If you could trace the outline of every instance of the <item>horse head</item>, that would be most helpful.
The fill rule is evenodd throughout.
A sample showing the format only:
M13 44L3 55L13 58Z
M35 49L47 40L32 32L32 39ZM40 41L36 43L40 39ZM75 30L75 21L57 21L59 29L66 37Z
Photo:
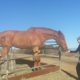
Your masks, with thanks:
M60 31L57 32L58 34L57 38L56 36L56 41L61 47L65 52L68 48L67 47L67 46L64 34Z

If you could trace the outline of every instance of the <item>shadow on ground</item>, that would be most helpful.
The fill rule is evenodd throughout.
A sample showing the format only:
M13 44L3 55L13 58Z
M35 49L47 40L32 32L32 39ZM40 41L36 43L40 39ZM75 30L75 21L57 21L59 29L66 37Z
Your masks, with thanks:
M33 67L34 62L29 60L21 59L16 59L16 64L24 65L25 64L30 65L28 66Z
M30 60L20 59L16 59L16 64L21 64L22 65L26 64L30 66L28 67L33 67L34 63L34 62ZM45 65L45 63L41 63L41 65Z
M61 70L68 75L76 80L78 80L78 78L72 74L62 69Z

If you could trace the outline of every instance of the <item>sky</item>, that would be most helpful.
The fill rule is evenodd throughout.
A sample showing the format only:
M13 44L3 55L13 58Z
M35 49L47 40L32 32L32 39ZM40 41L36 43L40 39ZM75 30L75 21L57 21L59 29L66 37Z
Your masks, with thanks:
M79 35L80 37L80 0L0 0L0 32L7 30L26 30L30 28L31 27L45 27L53 29L58 31L59 30L60 30L64 33L67 45L68 45L68 48L77 48L78 46L78 44L76 39Z

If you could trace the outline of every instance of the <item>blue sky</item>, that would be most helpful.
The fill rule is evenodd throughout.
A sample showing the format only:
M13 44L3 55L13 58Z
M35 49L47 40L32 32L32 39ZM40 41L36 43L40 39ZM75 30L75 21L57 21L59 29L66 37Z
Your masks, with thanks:
M76 38L79 36L80 36L80 0L0 0L0 32L7 30L26 30L33 26L36 27L45 27L57 30L61 30L64 33L68 47L71 48L76 48L78 45Z

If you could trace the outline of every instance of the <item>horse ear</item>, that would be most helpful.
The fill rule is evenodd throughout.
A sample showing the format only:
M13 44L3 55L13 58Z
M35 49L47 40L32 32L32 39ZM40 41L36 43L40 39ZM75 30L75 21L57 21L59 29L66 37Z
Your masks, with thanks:
M59 35L63 34L62 33L59 29L58 34Z

